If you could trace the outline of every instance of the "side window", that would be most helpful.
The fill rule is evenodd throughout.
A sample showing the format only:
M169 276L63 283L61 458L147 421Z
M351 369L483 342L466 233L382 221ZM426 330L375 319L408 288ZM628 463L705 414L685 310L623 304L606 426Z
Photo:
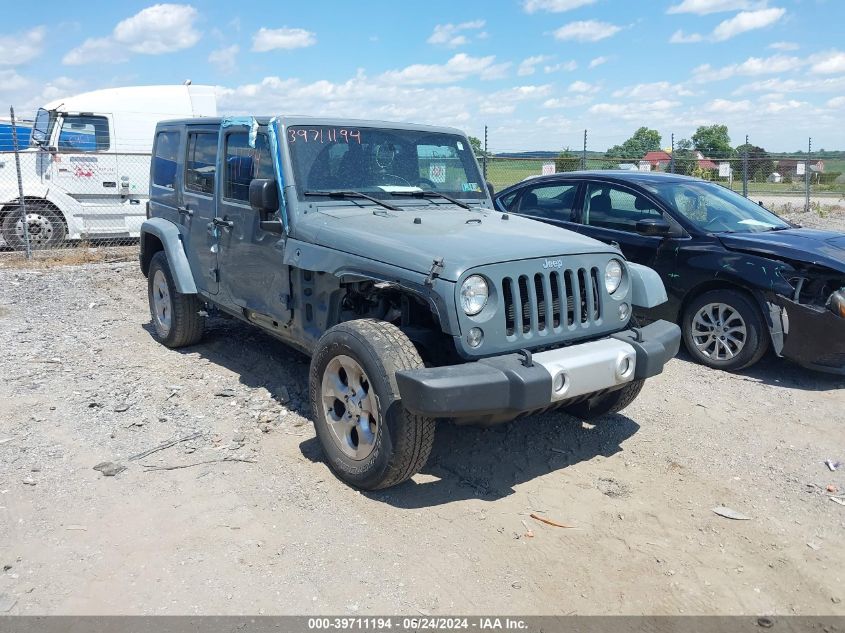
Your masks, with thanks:
M179 132L172 131L170 132L160 132L156 135L153 162L153 175L152 179L154 185L173 189L175 181L178 149L180 137Z
M223 197L232 200L248 202L249 196L249 187L251 180L255 178L266 179L274 179L274 173L267 134L257 134L255 148L249 146L247 132L236 132L226 136L226 171L223 186Z
M208 194L214 194L217 146L217 133L200 132L188 134L185 180L185 189L192 191Z
M500 197L498 201L503 208L509 211L516 211L513 207L516 198L519 192L519 189L502 197Z
M659 218L663 216L649 200L638 194L608 184L598 183L589 183L584 207L583 222L588 225L623 231L634 231L638 220L650 218Z
M520 201L519 212L536 217L550 219L570 221L577 191L577 184L568 183L566 184L545 184L532 187L524 191Z
M110 146L110 140L108 119L102 116L84 115L67 115L62 117L58 146L59 151L90 152L108 150Z

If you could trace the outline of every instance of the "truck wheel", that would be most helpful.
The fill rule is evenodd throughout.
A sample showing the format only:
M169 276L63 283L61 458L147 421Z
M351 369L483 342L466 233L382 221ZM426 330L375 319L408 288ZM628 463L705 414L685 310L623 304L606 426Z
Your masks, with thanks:
M684 341L687 349L696 361L709 367L729 371L737 371L753 365L764 355L768 348L769 339L759 310L740 292L729 290L715 290L704 293L692 300L684 313L682 327Z
M44 249L55 248L65 240L66 232L64 221L59 212L53 208L35 203L28 203L26 211L26 224L29 234L29 241L31 249ZM14 250L25 250L24 221L20 207L16 207L4 217L2 225L3 237L7 245Z
M386 488L406 481L424 466L433 445L435 424L432 419L411 414L402 406L395 376L397 371L424 367L423 362L409 338L394 325L376 320L362 319L339 324L328 330L321 338L314 352L310 367L309 391L316 433L331 469L341 480L355 487L367 490Z
M565 407L564 411L574 417L584 419L591 419L621 411L628 406L637 398L644 384L644 380L636 380L629 383L623 388Z
M195 294L180 294L176 289L165 253L161 250L152 257L148 274L148 294L151 317L155 338L167 347L176 348L196 344L202 337L205 319L199 314L203 307Z

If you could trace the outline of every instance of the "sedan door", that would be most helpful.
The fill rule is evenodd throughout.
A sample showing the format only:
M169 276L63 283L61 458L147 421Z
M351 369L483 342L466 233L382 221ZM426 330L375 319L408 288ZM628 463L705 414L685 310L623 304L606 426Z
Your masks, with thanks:
M558 181L546 181L525 187L511 194L502 196L498 201L501 207L514 213L572 230L580 230L577 221L576 212L579 190L579 181L565 180Z

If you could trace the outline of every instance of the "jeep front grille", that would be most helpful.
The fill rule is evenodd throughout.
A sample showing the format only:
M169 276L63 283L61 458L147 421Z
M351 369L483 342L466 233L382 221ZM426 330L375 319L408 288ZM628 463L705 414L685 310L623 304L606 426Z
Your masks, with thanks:
M537 273L532 276L505 277L502 281L502 290L506 328L506 335L510 338L527 338L534 334L553 332L557 333L587 327L601 318L601 307L598 268L592 267Z

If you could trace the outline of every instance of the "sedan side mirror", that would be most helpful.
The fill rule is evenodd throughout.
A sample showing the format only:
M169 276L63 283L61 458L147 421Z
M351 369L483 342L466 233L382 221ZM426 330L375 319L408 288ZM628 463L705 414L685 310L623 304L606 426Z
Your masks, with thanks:
M491 198L491 199L495 198L495 191L493 185L488 181L487 180L486 185L487 189Z
M637 221L636 226L636 232L645 236L659 236L663 237L667 235L671 232L671 225L664 218L650 218Z
M250 181L249 190L249 202L251 206L266 214L271 214L276 212L279 208L278 190L275 181L271 179L254 179Z

